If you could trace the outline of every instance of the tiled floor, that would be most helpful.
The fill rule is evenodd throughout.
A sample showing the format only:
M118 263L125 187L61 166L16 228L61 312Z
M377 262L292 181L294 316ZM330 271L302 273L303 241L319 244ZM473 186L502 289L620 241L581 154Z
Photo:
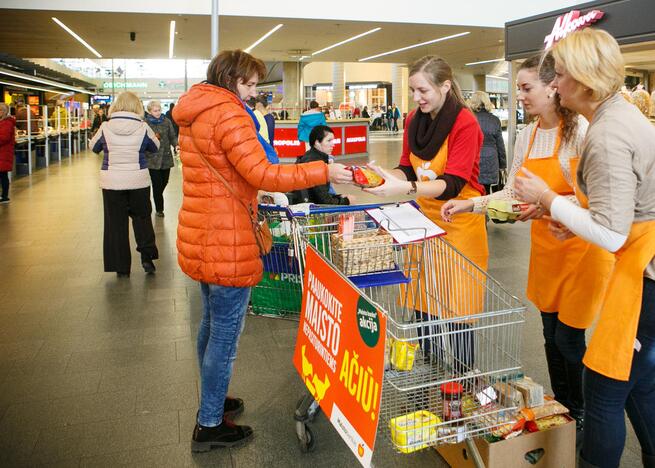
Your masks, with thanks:
M200 314L198 287L177 268L175 245L177 214L181 199L179 168L174 169L166 195L166 218L153 218L160 252L156 275L145 277L135 256L131 279L119 279L102 271L102 199L98 184L99 158L85 153L13 183L10 204L0 207L0 466L55 466L59 467L138 466L323 467L354 466L354 459L324 417L315 424L318 443L316 452L304 456L297 450L292 414L303 387L291 364L296 324L288 321L249 316L241 343L230 393L245 398L246 410L240 420L255 427L256 439L244 448L191 455L189 443L198 401L198 379L194 342ZM528 226L490 226L491 274L524 301L523 289L527 273ZM531 308L524 331L522 357L526 372L539 381L547 382L538 317ZM380 442L374 460L377 466L446 466L432 449L413 456L398 455ZM373 137L371 158L386 166L395 165L400 151L400 138L384 134ZM621 466L639 466L638 446L631 432ZM349 190L360 195L360 201L370 200L361 191Z

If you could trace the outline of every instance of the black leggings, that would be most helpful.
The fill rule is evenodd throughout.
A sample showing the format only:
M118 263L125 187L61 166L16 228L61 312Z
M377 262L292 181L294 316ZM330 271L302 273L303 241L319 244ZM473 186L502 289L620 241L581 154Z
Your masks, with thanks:
M163 192L167 185L169 180L170 169L149 169L152 185L153 198L156 212L164 212L164 205Z
M9 181L8 172L6 171L0 171L0 182L2 189L2 199L7 199L8 197L9 187L10 183Z

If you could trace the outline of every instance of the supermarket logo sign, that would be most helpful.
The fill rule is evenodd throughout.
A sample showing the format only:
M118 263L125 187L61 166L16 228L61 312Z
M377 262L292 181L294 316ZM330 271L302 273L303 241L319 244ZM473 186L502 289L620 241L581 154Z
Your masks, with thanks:
M580 10L574 10L557 18L554 26L550 34L545 37L544 41L546 50L550 48L557 42L571 33L584 28L600 20L606 14L600 10L593 10L582 16L580 16Z

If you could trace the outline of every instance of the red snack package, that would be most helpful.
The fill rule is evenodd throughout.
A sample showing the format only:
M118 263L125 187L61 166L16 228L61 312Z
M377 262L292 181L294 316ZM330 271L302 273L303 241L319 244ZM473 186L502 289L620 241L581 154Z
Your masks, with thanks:
M363 187L368 188L380 186L385 180L372 170L365 167L359 166L352 166L348 168L353 172L353 178L354 184Z

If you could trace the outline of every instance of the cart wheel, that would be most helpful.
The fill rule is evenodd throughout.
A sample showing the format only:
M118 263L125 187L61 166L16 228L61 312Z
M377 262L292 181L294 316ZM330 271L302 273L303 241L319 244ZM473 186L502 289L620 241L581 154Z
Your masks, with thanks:
M304 425L304 437L298 439L299 447L302 453L309 453L314 451L316 447L315 437L309 425Z

